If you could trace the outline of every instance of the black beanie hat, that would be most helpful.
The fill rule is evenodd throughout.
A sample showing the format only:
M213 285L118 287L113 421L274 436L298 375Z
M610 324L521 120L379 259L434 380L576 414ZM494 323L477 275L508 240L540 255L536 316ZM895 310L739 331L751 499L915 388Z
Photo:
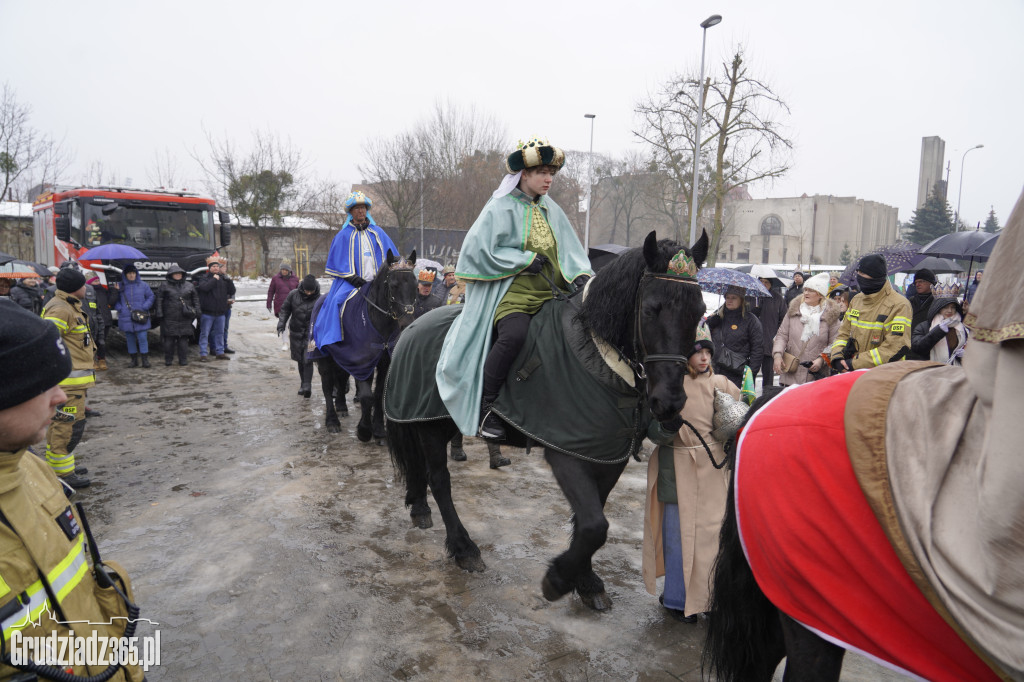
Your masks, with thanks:
M862 258L859 263L857 269L864 274L873 279L885 277L887 273L887 269L885 261L881 255L875 254L870 254Z
M121 274L126 274L132 272L138 273L138 270L134 263L127 263L124 267Z
M12 301L0 299L0 375L4 376L0 384L0 410L8 409L36 397L50 389L68 376L72 369L72 361L55 325L31 313Z
M318 283L316 278L311 274L307 274L303 279L301 284L301 288L306 291L316 291Z
M86 279L84 275L77 270L70 268L65 268L60 271L56 277L56 286L58 290L68 293L74 293L83 287L86 283Z
M935 275L930 269L925 268L920 270L916 274L915 281L920 280L929 282L934 286L937 282Z

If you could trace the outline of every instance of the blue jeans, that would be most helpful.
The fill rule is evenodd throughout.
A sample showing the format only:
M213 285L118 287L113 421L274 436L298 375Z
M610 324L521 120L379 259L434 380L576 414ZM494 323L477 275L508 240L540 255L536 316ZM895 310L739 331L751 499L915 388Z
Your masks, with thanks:
M686 597L685 580L683 565L679 511L678 504L664 503L662 530L664 564L665 568L664 601L665 607L683 611L685 606Z
M200 331L199 342L200 356L205 358L209 353L209 348L211 340L211 329L212 331L212 344L215 356L224 354L224 338L225 316L221 315L215 316L206 314L202 314L200 318Z
M147 354L149 349L148 346L148 331L140 331L136 332L128 331L124 331L128 350L131 355L138 353Z

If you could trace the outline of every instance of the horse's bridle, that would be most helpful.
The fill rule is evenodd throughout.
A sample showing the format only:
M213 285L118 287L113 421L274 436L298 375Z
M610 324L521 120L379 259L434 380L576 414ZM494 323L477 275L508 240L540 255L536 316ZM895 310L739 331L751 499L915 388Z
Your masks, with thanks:
M694 277L677 275L671 273L659 274L644 271L638 286L635 304L633 345L638 360L632 361L620 352L624 359L631 367L639 382L647 382L646 365L655 362L671 362L683 365L684 369L688 364L688 356L677 354L648 354L643 336L641 321L643 296L646 285L655 279L684 283L699 286L698 281Z
M400 306L402 310L401 315L395 310L399 306L394 296L393 288L389 287L389 293L390 311L382 309L366 296L366 301L368 305L391 319L396 321L402 316L414 314L415 304L405 305ZM402 272L407 272L415 277L411 267L404 267L397 264L388 267L388 276Z

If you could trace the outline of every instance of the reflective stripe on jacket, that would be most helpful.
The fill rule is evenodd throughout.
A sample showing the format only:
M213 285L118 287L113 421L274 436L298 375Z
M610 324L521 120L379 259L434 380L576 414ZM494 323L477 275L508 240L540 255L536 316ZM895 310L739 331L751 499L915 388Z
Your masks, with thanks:
M893 289L887 280L882 289L874 294L857 294L851 302L832 347L830 355L831 360L841 359L847 346L853 342L857 351L850 363L853 369L871 368L888 362L905 348L909 350L910 342L912 309L908 300Z

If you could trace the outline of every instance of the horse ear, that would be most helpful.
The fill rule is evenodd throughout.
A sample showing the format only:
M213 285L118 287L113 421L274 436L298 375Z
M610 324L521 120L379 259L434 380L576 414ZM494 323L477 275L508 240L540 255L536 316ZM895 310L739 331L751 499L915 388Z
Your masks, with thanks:
M702 230L701 236L691 248L691 256L698 267L702 266L706 260L709 246L706 230Z
M389 267L398 261L398 257L389 249L387 253L386 260L387 264Z
M414 265L417 259L417 253L415 249L413 249L410 255L407 260L411 264L409 265Z
M652 230L645 239L643 247L643 252L646 264L652 270L656 269L659 255L656 232Z

